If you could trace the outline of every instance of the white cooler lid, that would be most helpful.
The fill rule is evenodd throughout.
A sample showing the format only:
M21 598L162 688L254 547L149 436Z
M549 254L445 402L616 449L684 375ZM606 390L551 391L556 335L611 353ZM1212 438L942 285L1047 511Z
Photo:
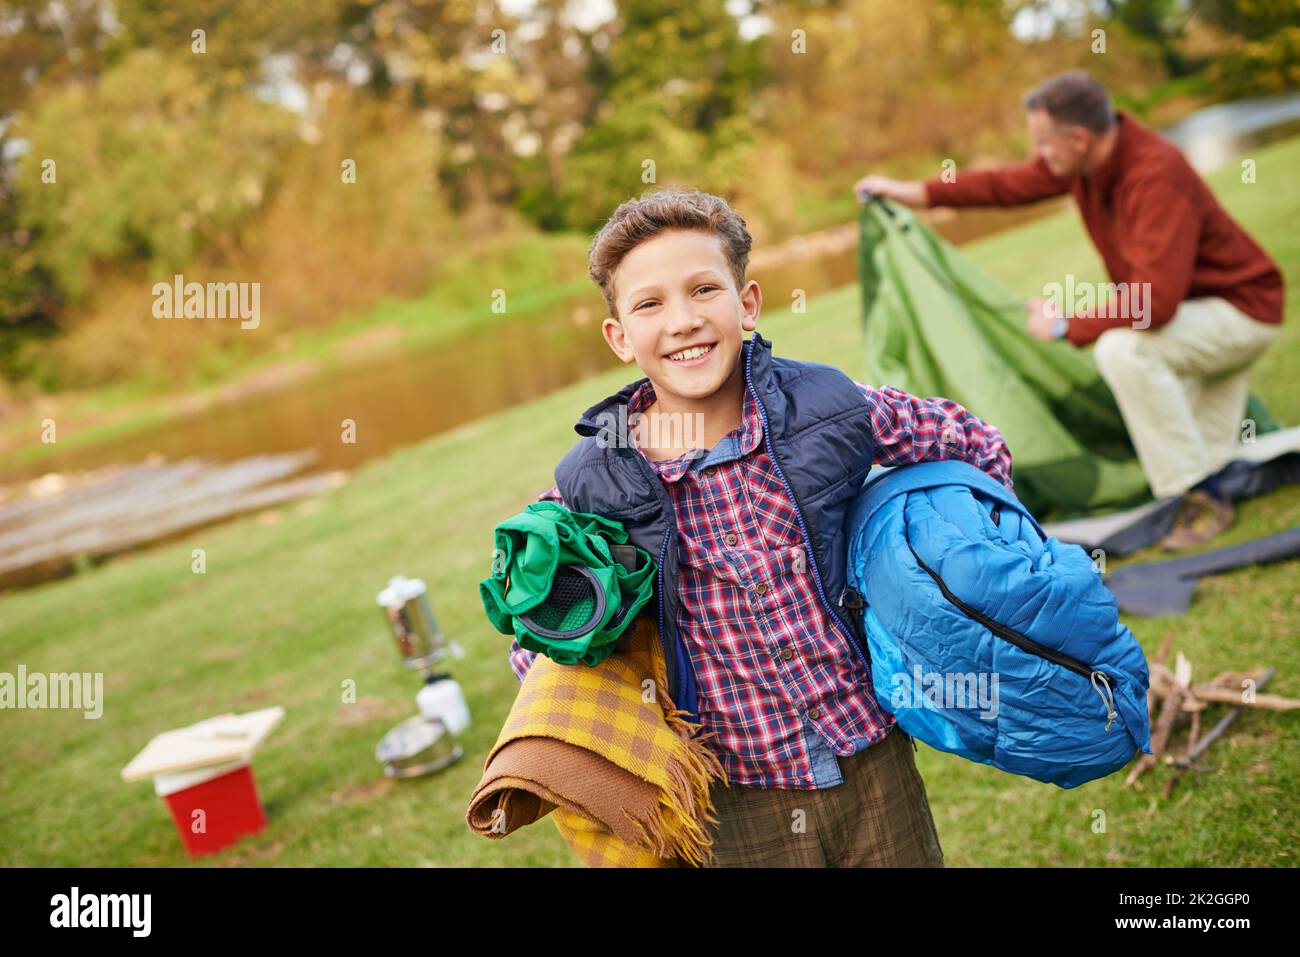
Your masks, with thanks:
M221 765L236 767L251 760L252 755L283 716L285 710L279 706L238 715L227 714L155 736L120 773L125 781L134 781L161 775L170 775Z
M154 776L155 791L160 796L166 796L193 787L242 767L248 766L250 759L239 759L231 762L173 774L159 774Z

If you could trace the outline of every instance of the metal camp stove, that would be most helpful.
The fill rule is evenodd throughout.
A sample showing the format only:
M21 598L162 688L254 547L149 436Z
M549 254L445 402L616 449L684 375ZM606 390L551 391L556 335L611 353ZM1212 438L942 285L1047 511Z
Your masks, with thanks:
M419 712L391 729L377 745L375 755L388 777L409 778L436 772L458 760L464 753L456 738L469 726L470 716L461 689L449 673L434 669L449 657L463 658L463 650L455 641L449 642L440 630L429 603L426 583L422 580L395 576L376 597L396 642L405 666L421 675L424 684L417 695Z

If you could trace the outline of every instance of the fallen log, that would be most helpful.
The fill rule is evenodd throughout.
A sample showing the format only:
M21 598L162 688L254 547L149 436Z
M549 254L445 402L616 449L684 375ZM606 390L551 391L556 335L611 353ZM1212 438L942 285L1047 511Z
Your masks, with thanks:
M71 485L64 491L41 499L12 502L0 509L0 588L30 584L62 574L78 560L103 558L242 514L326 491L343 481L342 473L325 473L289 478L318 458L314 449L289 454L257 456L225 464L192 459L171 463L153 461L104 474L100 481Z

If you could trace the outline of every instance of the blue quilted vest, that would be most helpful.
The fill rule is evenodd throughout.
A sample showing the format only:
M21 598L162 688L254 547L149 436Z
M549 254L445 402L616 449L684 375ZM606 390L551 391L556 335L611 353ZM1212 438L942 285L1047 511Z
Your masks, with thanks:
M846 582L846 512L872 466L873 448L870 412L857 385L841 371L829 365L772 356L771 343L756 332L742 347L746 387L754 395L764 423L764 442L797 513L819 599L852 650L870 667L861 615L861 595ZM635 544L658 558L655 604L669 679L669 694L674 706L687 712L690 721L699 721L696 679L677 625L679 613L677 528L671 501L661 481L645 458L626 440L627 402L644 377L588 409L574 427L581 438L555 469L556 483L566 505L573 511L593 513L621 522Z

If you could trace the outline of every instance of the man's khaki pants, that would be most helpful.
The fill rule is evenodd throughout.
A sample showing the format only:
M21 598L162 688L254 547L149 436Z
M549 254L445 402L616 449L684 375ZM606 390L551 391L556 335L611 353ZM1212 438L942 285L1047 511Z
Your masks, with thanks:
M1115 396L1141 464L1156 499L1181 494L1234 459L1243 431L1249 368L1280 332L1280 326L1251 318L1220 297L1185 300L1168 323L1152 329L1113 328L1103 333L1096 342L1094 355L1101 374Z

